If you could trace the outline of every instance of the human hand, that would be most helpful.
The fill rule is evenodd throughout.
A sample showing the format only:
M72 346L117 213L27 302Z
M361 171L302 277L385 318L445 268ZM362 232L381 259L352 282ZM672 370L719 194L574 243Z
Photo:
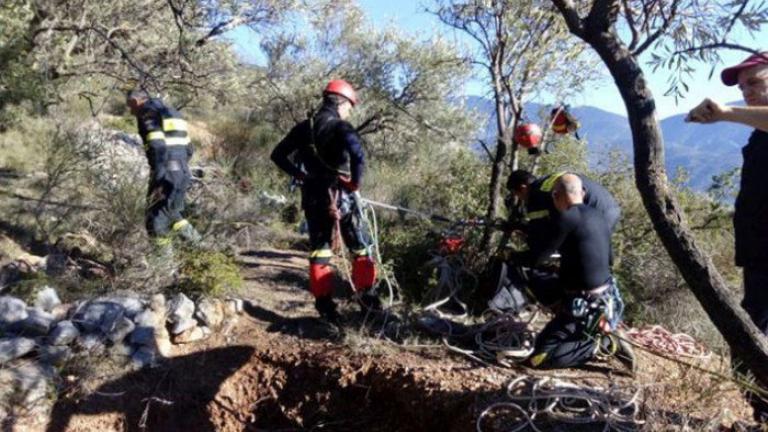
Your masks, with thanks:
M359 185L351 180L350 177L344 176L338 176L338 182L341 187L348 192L355 192L359 190Z
M704 123L703 124L718 122L725 119L725 115L731 109L726 106L707 98L696 107L689 112L685 119L686 122Z

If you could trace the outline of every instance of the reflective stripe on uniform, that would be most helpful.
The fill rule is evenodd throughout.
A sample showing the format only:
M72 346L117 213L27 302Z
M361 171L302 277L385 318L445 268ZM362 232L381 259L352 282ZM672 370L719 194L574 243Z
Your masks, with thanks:
M182 229L186 226L189 225L189 221L185 219L181 219L173 224L172 227L172 231L178 231Z
M177 118L164 118L163 121L163 130L167 132L168 131L187 131L188 129L187 123L185 120Z
M536 367L542 364L546 359L548 355L548 353L547 352L543 352L538 354L531 357L530 362L532 366Z
M556 181L565 174L568 172L563 171L552 175L543 182L540 190L543 192L551 192L553 188Z
M154 243L159 247L163 247L168 246L170 245L172 241L169 237L163 236L162 237L158 237L154 239Z
M540 211L536 211L528 213L527 216L529 220L533 220L538 219L545 218L549 216L549 211L547 210L538 210Z
M331 249L319 249L321 250L316 250L311 252L310 254L310 258L330 258L334 255Z
M158 140L162 140L165 139L165 135L163 131L153 131L148 133L147 138L148 141Z
M352 251L353 255L358 256L366 256L368 255L368 251L365 247L364 249L361 249Z
M190 141L188 137L166 137L165 139L167 147L168 146L187 146L190 142Z

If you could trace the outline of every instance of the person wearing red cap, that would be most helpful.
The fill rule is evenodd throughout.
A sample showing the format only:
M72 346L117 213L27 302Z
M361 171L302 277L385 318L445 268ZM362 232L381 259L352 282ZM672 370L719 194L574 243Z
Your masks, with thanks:
M339 316L332 298L334 287L334 276L330 262L333 255L332 248L334 233L338 229L345 244L354 257L352 269L352 281L363 309L381 309L380 300L371 290L376 278L375 266L370 254L370 240L362 228L358 212L353 209L355 200L351 196L359 191L365 167L365 159L360 137L355 129L347 120L358 100L355 90L347 81L337 79L329 82L324 90L322 105L316 113L293 127L275 148L270 156L273 162L285 172L301 182L302 202L310 237L310 249L309 288L315 299L315 306L322 318L334 324L339 324Z
M736 200L734 217L736 265L743 267L745 292L742 305L763 333L768 334L768 169L768 86L768 53L751 55L740 64L724 69L721 74L722 82L728 86L738 85L742 93L746 106L725 106L707 98L689 113L686 120L691 122L708 123L727 121L743 124L755 128L747 145L742 150L744 162L742 168L740 189Z
M735 264L743 268L744 282L744 296L741 304L756 325L764 334L768 335L768 113L768 52L750 56L739 64L725 69L721 72L721 79L726 86L738 85L747 106L725 106L709 99L705 100L688 114L685 121L701 123L724 121L739 123L754 128L747 145L742 149L743 159L740 188L735 204L734 220L735 254ZM754 411L755 419L762 421L768 418L768 405L760 398L749 395ZM734 363L741 372L745 372L738 361Z

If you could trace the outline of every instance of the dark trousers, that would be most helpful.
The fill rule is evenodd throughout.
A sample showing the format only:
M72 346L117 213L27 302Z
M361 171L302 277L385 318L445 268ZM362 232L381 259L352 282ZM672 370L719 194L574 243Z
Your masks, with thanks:
M148 194L148 206L145 215L145 224L148 234L152 237L160 237L168 235L175 224L185 219L182 215L185 205L185 195L189 184L190 178L184 171L171 171L166 175L166 179L150 182Z
M596 337L589 334L584 320L575 319L566 313L559 313L545 327L537 337L534 353L529 360L532 366L543 369L576 367L582 365L593 358L597 349L597 342Z
M535 298L537 302L547 307L551 307L564 298L565 292L558 276L556 273L532 269L529 275L528 287L530 292Z
M742 307L746 310L755 324L764 334L768 335L768 269L763 267L744 267L743 271L744 279L744 297L741 303Z
M340 217L339 222L340 233L344 243L354 256L367 255L367 247L370 242L361 227L361 222L356 212L351 209L351 199L342 192L327 188L319 190L304 188L303 204L310 240L310 250L314 252L324 250L330 251L333 241L333 236L336 225L336 219L332 214L336 208Z
M302 190L302 205L304 209L310 239L309 274L309 289L316 298L326 297L333 294L333 280L330 262L333 256L332 246L337 223L343 241L353 257L352 270L352 281L356 292L367 291L373 285L375 278L375 267L369 256L368 246L372 243L362 228L362 223L350 197L332 185L305 183Z
M744 283L744 296L741 305L747 312L755 324L763 333L768 335L768 270L762 268L751 266L743 267ZM753 409L755 420L762 422L768 420L768 402L759 397L751 392L746 391L745 395L748 399ZM748 377L751 373L746 366L741 364L739 359L735 357L732 360L735 367L735 371Z

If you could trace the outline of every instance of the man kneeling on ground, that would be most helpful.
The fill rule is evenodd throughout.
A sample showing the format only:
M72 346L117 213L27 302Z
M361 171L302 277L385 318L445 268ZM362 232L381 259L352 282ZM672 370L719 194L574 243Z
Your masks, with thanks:
M590 360L601 350L607 354L615 354L629 369L634 369L634 356L630 347L622 338L615 334L620 321L623 307L615 282L610 273L610 245L611 229L600 211L584 204L584 189L580 178L574 174L567 173L561 176L554 185L551 196L560 215L545 248L535 254L522 255L518 257L533 267L541 264L559 249L561 256L559 271L547 286L539 286L535 289L547 289L546 297L559 299L558 303L552 306L555 316L538 335L534 352L528 361L532 366L542 368L565 368L579 366Z

